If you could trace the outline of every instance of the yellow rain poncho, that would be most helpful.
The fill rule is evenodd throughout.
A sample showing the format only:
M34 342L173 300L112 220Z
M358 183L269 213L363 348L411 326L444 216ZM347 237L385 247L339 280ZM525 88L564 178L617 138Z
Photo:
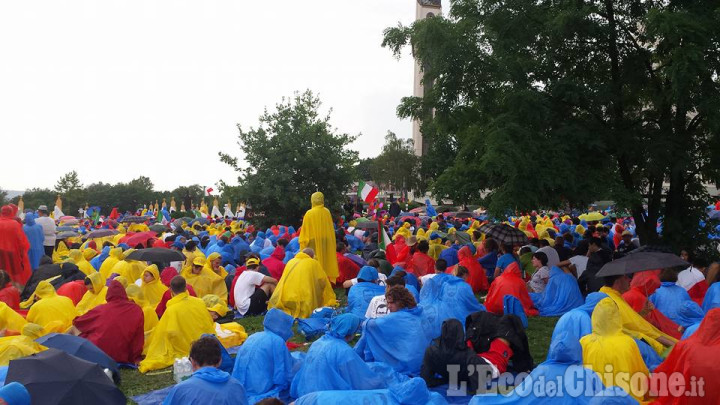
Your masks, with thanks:
M54 263L58 263L63 261L69 257L69 250L67 246L64 241L60 241L57 246L53 253L52 258L52 259Z
M135 223L136 224L131 224L128 228L127 232L145 232L150 231L149 227L145 224Z
M9 361L34 354L48 349L34 341L45 334L43 328L38 324L28 323L22 328L21 335L0 338L0 366L8 366Z
M299 252L293 259L288 262L276 288L268 303L268 308L277 308L297 318L308 318L314 309L325 306L337 306L336 296L326 276L317 260L312 258L303 252Z
M622 320L622 327L626 333L636 338L645 340L658 354L663 355L665 348L657 339L662 336L676 344L677 339L665 334L652 325L633 309L622 297L618 292L610 287L604 286L599 291L608 295L616 304L620 313Z
M82 250L82 253L85 260L89 262L92 259L99 254L97 251L91 248L86 248Z
M142 292L141 288L134 284L131 284L126 287L126 291L128 298L137 304L142 309L144 317L144 343L143 354L146 354L155 328L159 321L155 308L149 305Z
M312 208L305 213L299 237L299 243L301 251L306 248L311 248L315 253L315 257L329 280L334 284L339 274L336 252L336 241L333 224L332 217L329 210L324 207L324 195L320 192L314 192L311 197Z
M126 278L122 276L117 276L112 279L120 283L123 287L123 288L127 288L128 284L128 282Z
M246 340L248 336L243 326L233 322L221 324L214 322L215 334L218 339L224 347L228 348L240 345ZM223 317L227 314L228 310L227 304L222 301L217 295L205 295L203 299L208 311L216 313L219 317Z
M143 273L143 278L144 280L144 273L146 272L151 274L154 280L148 283L143 280L143 281L141 287L142 292L151 307L156 307L161 300L163 295L168 289L161 281L159 271L157 266L154 264L146 267Z
M183 269L180 271L184 271L187 268L191 268L194 261L194 259L199 257L205 259L205 255L199 248L195 248L193 251L189 251L185 249L182 250L182 253L185 255L186 259L183 265Z
M195 274L192 267L189 268L185 267L181 274L185 279L187 283L191 285L195 291L197 297L204 297L205 295L212 294L216 295L227 302L228 296L227 286L224 278L219 276L211 270L209 270L205 267L202 268L199 274ZM205 262L203 258L196 257L194 263L205 266Z
M224 279L228 274L224 267L217 263L217 269L215 266L216 261L222 262L221 254L217 252L214 252L207 257L204 267L209 270L213 272Z
M123 256L122 248L118 247L110 248L109 255L105 260L100 267L99 271L105 279L109 278L112 272L113 268L118 262L122 260Z
M188 356L192 342L196 340L203 334L214 334L214 325L210 315L201 299L190 296L186 291L175 296L168 301L166 311L155 328L145 359L139 364L139 371L143 373L171 366L176 358Z
M78 249L73 249L69 251L69 259L72 263L76 264L80 271L81 271L87 276L97 272L92 266L85 258L82 252Z
M649 372L643 360L637 345L633 338L623 333L623 322L618 307L611 298L604 298L598 303L593 312L591 320L592 324L592 333L583 337L580 341L583 351L583 364L589 367L599 375L606 387L617 386L621 387L638 401L642 401L647 391ZM637 381L636 390L631 389L630 380ZM645 376L642 378L631 378L637 373Z
M393 240L395 240L398 235L402 235L406 240L410 238L411 234L410 229L411 225L407 222L405 222L395 233L393 236Z
M106 303L107 288L105 284L106 281L99 272L95 272L87 277L91 280L92 289L87 290L80 301L77 305L77 312L78 316L83 315L92 309L99 305Z
M67 297L57 295L55 289L46 279L39 282L31 299L36 298L40 300L33 304L28 313L26 318L28 322L34 323L44 327L47 332L64 332L72 326L72 322L77 314L76 309L71 299Z
M435 260L439 258L440 253L448 247L446 246L441 243L443 239L439 238L435 238L437 239L431 239L429 242L429 249L427 254Z
M416 237L418 241L425 240L427 240L428 236L426 233L426 231L424 229L420 228L416 233Z
M24 325L28 322L23 317L11 308L4 302L0 301L0 330L6 329L11 331L20 332Z

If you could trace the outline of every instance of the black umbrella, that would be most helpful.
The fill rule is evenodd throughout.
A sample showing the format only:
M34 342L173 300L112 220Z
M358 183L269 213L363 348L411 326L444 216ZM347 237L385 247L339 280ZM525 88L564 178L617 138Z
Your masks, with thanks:
M604 265L597 274L598 277L621 275L634 273L649 270L660 269L670 267L687 267L691 265L676 255L670 253L654 252L638 252L640 253L629 254L622 258L610 262Z
M56 232L73 231L73 233L76 229L76 227L70 226L59 226L56 228Z
M80 236L80 234L76 232L69 231L66 231L58 233L56 237L59 239L63 239L72 237L76 237Z
M15 360L10 361L5 383L18 382L24 385L30 393L33 405L58 404L89 404L106 405L125 404L126 400L125 396L115 385L99 365L78 358L62 351L51 348L45 351Z
M112 229L98 229L90 232L86 234L83 238L87 239L94 238L98 238L116 235L120 232L119 231Z
M210 220L206 218L194 218L190 223L190 225L194 225L195 223L199 223L202 225L206 225L211 222L210 221Z
M462 212L457 212L455 215L456 218L471 218L473 217L473 213L472 212L464 211L460 211Z
M149 229L155 232L159 232L158 233L167 231L169 228L168 226L160 224L156 224L149 226Z
M355 228L360 229L378 229L378 222L376 221L366 221L362 222L358 222L355 227Z
M142 223L148 220L149 218L145 216L126 216L125 218L124 216L120 222L129 223Z
M167 263L175 261L184 261L185 257L182 253L176 250L165 248L149 248L145 249L140 249L133 252L128 255L127 260L134 260L152 262Z
M94 344L88 340L81 337L68 334L56 333L51 333L36 339L36 342L46 347L61 350L80 359L98 364L103 368L107 368L114 372L118 372L118 366L116 362L104 352Z
M645 245L628 252L626 255L634 254L644 252L652 252L669 253L673 253L673 251L670 247L662 245Z
M505 224L486 224L479 228L480 232L485 233L489 237L495 239L504 244L518 245L527 243L528 241L527 235L523 231Z

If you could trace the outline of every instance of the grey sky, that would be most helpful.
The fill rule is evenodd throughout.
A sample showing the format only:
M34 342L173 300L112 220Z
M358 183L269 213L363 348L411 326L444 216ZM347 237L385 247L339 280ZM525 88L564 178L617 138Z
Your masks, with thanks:
M383 29L401 22L407 24L414 20L415 0L328 0L198 1L98 0L76 1L0 1L0 130L5 152L0 163L0 188L52 187L60 175L75 168L83 183L127 181L143 174L151 178L157 189L170 189L183 184L213 185L219 178L235 184L236 174L216 158L219 150L238 152L235 123L253 127L266 106L270 107L296 90L310 89L319 93L326 109L333 107L332 122L342 132L363 133L354 146L364 158L378 153L387 130L410 138L411 122L399 120L394 113L400 98L412 93L413 63L409 56L397 61L381 44Z

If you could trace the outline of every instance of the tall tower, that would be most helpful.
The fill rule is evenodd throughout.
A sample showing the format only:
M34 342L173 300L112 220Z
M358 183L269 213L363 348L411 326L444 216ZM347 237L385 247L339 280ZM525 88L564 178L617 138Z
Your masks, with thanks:
M435 16L440 15L441 11L441 0L416 0L416 21ZM416 59L414 74L414 97L423 97L427 89L432 88L432 82L423 83L423 70ZM419 120L413 120L413 132L414 150L416 155L421 156L427 153L429 146L424 140L420 128L421 124Z

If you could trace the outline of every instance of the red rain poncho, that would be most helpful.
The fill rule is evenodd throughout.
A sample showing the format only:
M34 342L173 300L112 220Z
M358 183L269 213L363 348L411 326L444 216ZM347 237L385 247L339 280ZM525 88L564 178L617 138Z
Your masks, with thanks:
M517 298L521 303L527 316L538 316L538 310L534 308L525 283L521 276L520 270L517 262L513 261L500 276L495 279L491 285L485 301L485 305L488 312L499 314L503 314L503 299L505 295L511 295Z
M87 289L84 284L84 280L77 280L63 284L56 290L58 295L67 297L71 299L74 305L77 305L81 300L84 295L87 291Z
M141 308L136 304L128 299L125 290L118 281L112 280L106 296L107 303L97 306L85 314L76 318L73 322L74 326L81 332L80 336L89 340L117 362L136 364L141 358L144 342L144 315Z
M268 270L271 276L277 280L281 279L285 265L283 261L285 257L285 249L281 246L277 246L271 255L267 258L262 261L262 263Z
M342 286L342 282L356 278L360 268L357 264L339 252L336 252L337 261L338 263L339 275L336 281L335 285Z
M22 228L22 225L16 220L13 208L7 205L1 207L0 214L0 268L6 270L14 282L24 285L30 277L32 273L28 255L30 244Z
M657 271L646 271L637 273L634 275L630 285L630 289L622 295L623 299L638 313L643 309L649 296L651 295L660 287L661 283ZM652 309L644 318L654 326L663 332L677 339L681 339L681 334L678 325L668 318L657 309Z
M720 385L713 383L717 378L717 362L720 357L720 307L708 312L696 332L687 339L677 343L665 361L658 366L654 372L655 378L663 378L677 372L683 373L686 391L691 391L689 382L702 379L705 383L703 386L704 396L684 396L674 397L660 393L656 403L663 404L720 404Z
M486 273L484 269L474 257L468 246L463 246L458 252L458 257L459 261L458 266L462 266L468 269L469 275L467 282L471 285L473 292L477 294L480 291L488 291L488 282Z
M394 242L386 247L386 258L393 266L398 265L405 267L408 258L409 252L409 248L405 242L405 238L401 235L397 235Z
M20 298L20 294L18 290L12 284L8 283L4 288L0 289L0 301L6 303L11 309L15 310L19 310Z
M433 274L435 270L435 260L428 255L417 250L408 261L406 270L411 273L415 274L418 278L428 274Z

